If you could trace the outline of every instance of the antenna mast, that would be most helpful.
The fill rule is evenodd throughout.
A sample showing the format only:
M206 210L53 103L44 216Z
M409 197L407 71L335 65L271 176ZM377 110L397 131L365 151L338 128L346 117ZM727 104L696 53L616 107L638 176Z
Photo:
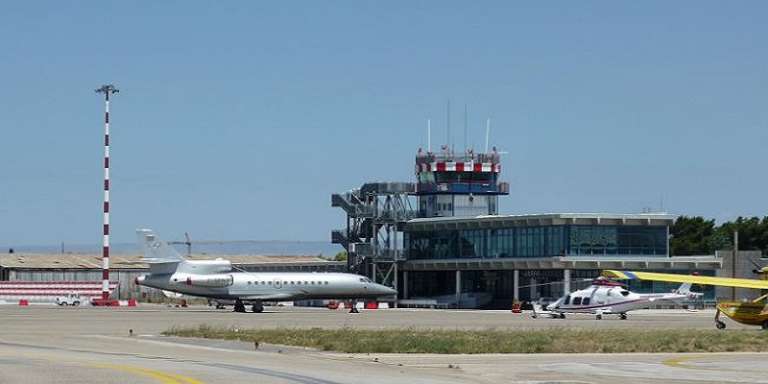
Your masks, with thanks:
M485 152L483 153L488 153L490 129L491 120L492 119L488 118L486 124L485 146Z
M427 122L427 149L428 153L431 153L431 119L428 119Z
M450 98L447 102L447 141L446 145L449 150L451 149L451 134L450 113Z
M465 104L464 113L464 148L465 152L469 149L468 146L467 140L468 124L468 108L467 104Z

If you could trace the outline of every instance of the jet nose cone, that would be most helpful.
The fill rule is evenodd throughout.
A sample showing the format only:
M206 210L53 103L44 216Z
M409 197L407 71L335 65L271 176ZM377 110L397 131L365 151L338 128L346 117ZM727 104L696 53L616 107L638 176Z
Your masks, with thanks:
M390 287L382 285L378 285L377 287L377 291L382 295L396 295L398 291Z

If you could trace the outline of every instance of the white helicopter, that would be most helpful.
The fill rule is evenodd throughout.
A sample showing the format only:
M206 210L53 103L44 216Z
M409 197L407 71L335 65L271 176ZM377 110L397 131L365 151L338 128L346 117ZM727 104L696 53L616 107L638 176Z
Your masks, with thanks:
M690 291L691 284L685 283L670 293L662 293L642 294L631 292L623 285L603 277L595 278L589 287L569 293L543 308L540 304L533 304L533 318L544 316L564 319L567 313L583 313L594 314L597 320L601 320L604 314L617 314L620 319L625 320L629 311L647 308L652 304L661 301L681 302L687 300L695 300L704 294Z

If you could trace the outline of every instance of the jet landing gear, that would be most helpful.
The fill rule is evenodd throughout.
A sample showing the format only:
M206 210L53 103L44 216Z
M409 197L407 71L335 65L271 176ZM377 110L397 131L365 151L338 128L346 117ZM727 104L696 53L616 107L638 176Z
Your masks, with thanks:
M351 307L349 313L359 313L358 309L357 308L357 301L352 301L351 303Z
M714 318L716 328L720 330L722 330L726 328L726 324L722 321L719 319L720 313L719 307L716 312L715 319Z
M234 312L242 313L246 313L246 305L239 299L235 301L234 308ZM259 301L257 302L253 302L252 305L251 309L253 313L259 313L263 312L264 308L262 303L263 302Z

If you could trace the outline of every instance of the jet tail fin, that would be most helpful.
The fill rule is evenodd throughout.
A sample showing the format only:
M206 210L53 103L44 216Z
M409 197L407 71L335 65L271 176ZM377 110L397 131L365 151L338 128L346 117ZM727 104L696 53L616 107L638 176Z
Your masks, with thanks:
M691 291L691 288L692 284L690 283L682 283L680 287L676 289L675 293L682 295L686 295L689 299L695 299L703 295L703 293L695 292Z
M138 241L144 252L144 256L141 261L150 265L150 273L171 273L176 270L178 264L186 261L175 249L165 242L160 239L151 229L137 229L137 233Z
M684 295L687 295L691 293L691 289L690 291L692 284L690 283L683 283L678 289L677 287L676 293Z

